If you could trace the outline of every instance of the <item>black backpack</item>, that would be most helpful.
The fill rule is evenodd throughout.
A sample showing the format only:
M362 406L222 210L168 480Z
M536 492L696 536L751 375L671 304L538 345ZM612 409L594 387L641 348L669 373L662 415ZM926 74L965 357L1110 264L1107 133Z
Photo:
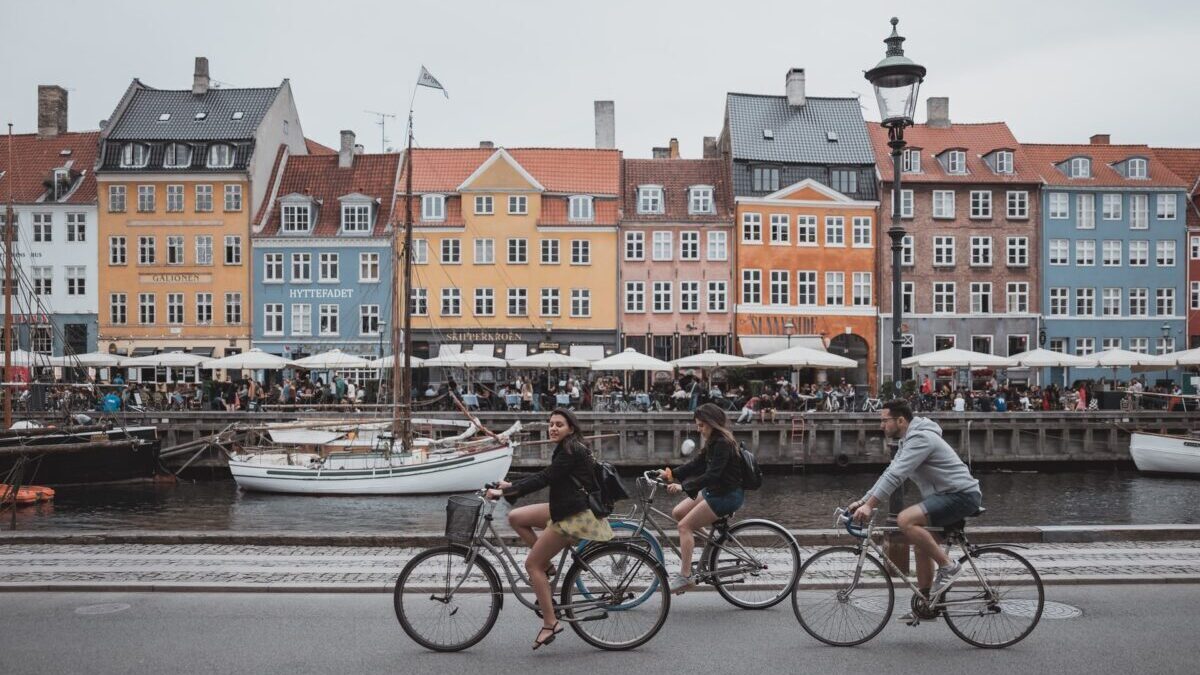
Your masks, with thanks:
M745 490L755 490L761 487L763 483L763 473L754 455L746 449L744 442L739 442L738 447L738 453L741 463L742 474L741 487Z
M593 459L591 468L594 482L597 487L596 491L589 491L572 475L572 479L586 496L589 508L597 518L606 518L614 511L616 502L630 498L629 494L614 466L610 463Z

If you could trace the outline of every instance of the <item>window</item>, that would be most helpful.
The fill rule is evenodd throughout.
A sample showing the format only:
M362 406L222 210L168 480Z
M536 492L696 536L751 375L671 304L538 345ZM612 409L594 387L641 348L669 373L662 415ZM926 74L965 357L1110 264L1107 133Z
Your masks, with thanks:
M1105 220L1120 220L1122 216L1122 194L1105 193L1102 197L1102 218Z
M371 209L369 204L343 204L341 210L341 226L343 231L349 233L367 233L370 229L370 213Z
M770 304L775 305L790 305L790 275L789 271L772 270L769 273L769 282Z
M293 282L306 283L311 282L312 254L308 253L291 253L291 276Z
M852 290L852 302L854 306L870 306L872 303L873 289L871 272L854 272L852 279L853 283Z
M307 336L312 334L312 318L311 305L307 304L293 304L291 307L291 334L295 336Z
M790 217L786 214L770 214L770 243L774 245L779 244L786 245L790 243Z
M956 335L952 334L947 335L943 334L944 335L935 335L935 350L942 350L956 347Z
M672 260L673 245L672 242L672 233L669 231L656 231L652 233L652 259L658 261L667 261Z
M797 303L801 306L817 306L817 271L796 271L797 285Z
M210 325L213 321L213 294L205 292L196 294L197 319L197 323L203 325ZM278 305L279 309L279 320L280 324L279 329L279 334L282 334L282 305Z
M853 170L831 170L831 187L839 192L846 194L851 194L857 192L857 172Z
M1200 260L1200 236L1190 236L1190 260Z
M189 145L178 143L171 143L166 146L163 163L164 168L186 168L190 166L191 162L191 149Z
M155 203L155 189L153 185L138 185L138 212L149 213L154 212L156 208Z
M136 143L128 143L123 146L120 164L121 168L140 168L144 167L148 164L150 156L150 149L147 145Z
M904 151L902 157L902 172L907 173L921 173L921 158L920 149L910 148Z
M995 154L995 162L996 172L1002 174L1009 174L1013 173L1013 153L1010 151L1000 151Z
M992 193L989 191L978 191L974 190L970 192L970 218L991 218L992 214Z
M478 288L474 290L474 316L494 316L494 289L490 288Z
M323 252L319 254L319 275L318 279L319 283L337 283L340 279L340 254L335 252Z
M167 308L168 312L167 323L171 325L182 325L184 322L184 293L167 293Z
M508 213L511 215L524 215L528 213L528 200L527 196L521 195L510 195L508 198Z
M1148 195L1131 195L1129 207L1130 215L1130 229L1148 229Z
M1028 266L1028 256L1029 242L1027 237L1008 237L1006 243L1006 252L1007 265L1010 267L1024 267Z
M797 231L797 244L801 246L813 246L817 245L817 217L810 215L796 215Z
M114 213L126 212L126 186L122 185L110 185L108 192L108 211Z
M380 281L380 254L373 252L361 252L359 255L359 283L371 283Z
M33 290L35 295L52 295L52 268L47 266L32 267L32 272Z
M658 186L641 186L638 190L639 195L638 200L638 213L647 214L657 214L663 212L663 189Z
M1160 240L1156 242L1156 264L1161 267L1173 267L1176 263L1176 242L1173 240Z
M139 323L143 325L149 325L155 323L156 317L156 304L155 294L151 293L139 293Z
M1076 288L1075 316L1095 316L1095 288Z
M184 237L181 235L172 235L167 237L167 265L182 265L185 263L184 254Z
M559 264L559 239L543 239L540 244L541 264L545 265L552 264Z
M1149 341L1148 338L1142 337L1131 337L1129 340L1129 350L1136 353L1144 354L1148 353L1148 345Z
M1122 300L1122 289L1114 287L1107 287L1102 289L1101 300L1101 315L1107 317L1119 317L1121 314Z
M971 313L981 313L986 314L992 312L992 284L989 282L971 282L970 287L970 309Z
M933 208L933 218L955 218L955 194L953 191L941 190L936 190L932 192Z
M1090 160L1087 158L1078 157L1070 159L1069 168L1069 176L1072 178L1090 178Z
M992 238L989 236L972 236L970 240L971 259L970 266L992 266Z
M542 288L540 291L540 315L543 316L555 317L560 315L560 296L559 289L555 288Z
M586 289L571 289L571 316L585 318L590 316L590 290Z
M414 316L428 316L428 291L426 288L412 287L411 292L410 303L412 307L412 312Z
M710 312L723 312L727 311L727 285L725 281L707 281L707 310Z
M412 243L412 263L423 265L428 263L428 241L424 239L414 239Z
M1143 179L1147 178L1147 161L1142 158L1133 158L1128 160L1127 165L1127 177L1133 179Z
M698 231L684 231L680 233L680 260L691 261L695 261L700 259L699 250L699 240L700 236Z
M424 221L441 221L445 219L445 196L440 194L427 194L422 196L422 202L421 219Z
M695 313L699 312L700 297L698 281L680 281L680 304L679 311L682 313Z
M453 238L450 238L441 240L441 260L442 264L461 264L461 244L459 239Z
M569 220L577 222L591 222L594 218L593 198L590 196L572 196L569 200Z
M184 209L184 185L166 185L167 204L166 209L169 212L182 212Z
M268 303L264 305L264 334L269 335L278 336L283 335L283 305L280 303Z
M625 231L625 239L624 260L637 261L644 260L645 253L644 248L645 233L641 231Z
M1190 281L1190 310L1200 310L1200 281Z
M825 219L825 246L845 246L844 229L844 217L840 216L827 216Z
M1121 240L1104 240L1102 244L1102 265L1106 267L1117 267L1121 266L1123 259L1123 244Z
M666 313L672 311L673 299L673 284L669 281L656 281L652 283L652 311L656 313Z
M310 208L309 204L293 205L284 204L281 209L281 213L282 231L286 233L305 233L309 231L310 225Z
M339 318L339 306L335 304L321 304L319 307L319 334L322 336L336 336L340 334Z
M854 217L852 220L852 243L854 247L870 247L872 244L872 219L869 217Z
M52 213L34 213L32 216L33 242L52 242Z
M756 192L772 192L779 190L779 169L775 167L754 167L752 170L752 189Z
M1160 337L1156 339L1156 346L1157 354L1167 354L1175 351L1175 339L1172 337Z
M212 235L197 235L195 238L195 265L211 266L213 262L213 239ZM282 281L282 268L280 268L279 281ZM280 253L280 260L282 259Z
M993 354L993 336L989 335L971 335L971 351L976 353Z
M900 195L900 214L902 218L914 218L914 192L910 189L902 189Z
M1051 239L1048 244L1049 252L1049 265L1069 265L1069 240L1065 239Z
M845 305L845 276L844 272L825 272L825 305L830 306L841 306Z
M902 313L910 314L915 312L915 282L902 282L901 295L901 305Z
M1028 300L1029 294L1029 282L1008 282L1006 289L1006 312L1011 313L1027 313L1029 310Z
M1094 229L1095 225L1095 195L1091 194L1080 194L1076 196L1076 208L1077 212L1076 229Z
M913 235L906 235L902 238L901 245L901 266L913 266L915 263L915 241Z
M959 150L952 150L947 153L946 160L947 172L953 174L962 174L966 173L966 152Z
M933 312L936 314L951 314L956 312L956 286L955 282L935 282L933 285Z
M65 269L68 296L83 296L86 292L86 268L82 266L67 266Z
M109 265L124 265L127 263L126 240L125 236L109 236Z
M1148 266L1149 250L1149 241L1145 240L1134 240L1129 242L1129 266Z
M477 195L474 199L474 213L477 215L492 215L494 212L494 200L492 195Z
M1128 293L1129 297L1129 316L1149 316L1148 301L1149 296L1147 288L1130 288Z
M212 212L214 208L213 205L213 186L209 184L199 184L195 186L195 212Z
M1096 244L1095 240L1077 240L1075 243L1075 264L1078 266L1093 266L1095 263Z
M955 238L952 236L935 236L933 239L933 246L934 266L951 266L955 265Z
M360 323L359 334L362 336L369 336L378 335L380 331L379 321L380 317L380 309L378 304L359 305Z
M625 313L643 312L646 311L646 282L642 281L625 281Z
M242 186L238 184L228 184L224 186L224 212L237 212L242 210Z
M1175 315L1175 288L1158 288L1156 291L1156 316L1170 317Z
M226 235L224 238L224 265L240 265L242 262L242 256L241 237L237 235Z
M474 254L473 262L476 264L494 264L494 239L488 238L477 238L473 240Z
M139 265L154 265L156 262L156 244L154 236L139 236Z
M744 269L742 273L742 303L749 304L761 304L761 270L755 269Z
M519 317L527 316L528 312L528 293L526 288L509 288L507 291L507 315Z
M572 258L571 265L591 265L590 250L590 240L571 240Z
M1075 351L1077 356L1087 356L1095 353L1095 339L1090 337L1081 337L1075 339Z
M1069 316L1069 288L1063 287L1053 287L1049 289L1049 308L1048 313L1052 316Z
M762 243L762 216L758 213L744 213L742 217L742 241L745 243Z
M1024 219L1028 218L1028 213L1029 193L1026 191L1008 191L1006 194L1006 201L1007 207L1006 214L1008 219Z
M1066 353L1067 340L1064 338L1050 338L1047 343L1049 351L1060 353Z
M1106 337L1101 339L1101 348L1104 350L1117 349L1121 349L1122 339L1119 337Z
M224 297L225 303L225 321L226 325L240 325L242 322L242 294L239 292L226 292ZM334 305L335 311L334 326L335 324L334 334L336 334L336 305Z
M1156 196L1156 215L1159 220L1172 220L1176 219L1176 196L1172 194L1160 194Z
M226 144L215 144L209 148L207 167L214 168L228 168L233 166L235 154L234 146Z
M443 288L441 291L441 309L440 314L443 316L457 316L461 315L461 293L460 289L454 288Z
M124 293L114 293L110 295L110 323L116 325L123 325L127 323L127 295Z
M728 259L727 231L711 231L707 233L707 259L710 261L724 261Z
M694 186L689 189L689 213L694 214L709 214L715 212L713 198L713 188L706 186Z
M1048 217L1052 219L1067 219L1069 216L1069 195L1066 193L1049 193L1049 212Z
M507 262L510 264L527 264L528 260L527 239L521 238L511 238L507 240Z

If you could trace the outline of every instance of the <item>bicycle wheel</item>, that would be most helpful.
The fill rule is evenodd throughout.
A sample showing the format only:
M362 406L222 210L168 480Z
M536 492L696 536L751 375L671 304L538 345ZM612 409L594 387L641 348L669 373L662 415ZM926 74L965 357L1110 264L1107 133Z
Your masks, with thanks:
M596 647L607 650L626 650L638 647L652 638L661 628L669 613L670 597L665 569L658 561L639 547L618 543L610 543L589 548L577 557L564 578L561 596L561 615L583 640ZM636 602L651 587L657 588L651 596ZM579 593L580 584L587 591Z
M971 552L960 560L963 570L942 596L943 614L950 629L959 637L973 646L984 648L1003 648L1016 643L1028 636L1040 621L1044 605L1044 591L1040 577L1031 564L1020 555L1004 548L985 548Z
M610 526L614 533L614 541L640 548L655 558L660 564L664 564L664 553L661 545L651 533L643 529L640 536L634 536L638 528L636 524L630 522L617 520L610 520ZM640 594L636 597L621 603L621 608L630 608L651 598L658 589L657 581L649 586ZM575 583L577 592L583 597L590 599L591 595L585 584L584 579L580 578ZM577 553L583 553L587 548L604 545L586 541L581 541L576 547ZM613 570L618 573L624 571L618 568Z
M795 584L800 566L800 552L794 539L786 529L773 522L758 520L740 521L729 528L728 536L717 546L712 547L706 563L709 572L736 569L738 573L713 577L712 582L719 594L731 604L744 609L764 609L774 606L786 598Z
M496 622L502 601L502 586L490 562L478 556L467 565L468 549L454 545L425 550L409 561L400 574L395 585L394 604L397 617L405 633L417 643L429 649L442 652L459 651L474 645L486 636Z
M892 581L879 561L871 553L860 554L860 549L848 546L827 548L812 556L801 568L792 597L793 610L803 629L815 639L833 646L854 646L870 640L882 630L891 616L894 604L894 590ZM859 571L860 556L863 564Z

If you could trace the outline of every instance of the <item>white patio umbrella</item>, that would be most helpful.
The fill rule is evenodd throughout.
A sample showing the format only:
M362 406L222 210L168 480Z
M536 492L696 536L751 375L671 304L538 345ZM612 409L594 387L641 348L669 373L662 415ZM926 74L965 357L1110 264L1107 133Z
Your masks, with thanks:
M51 357L48 361L49 365L60 367L82 367L105 368L119 366L122 360L120 356L106 352L98 351L88 353Z
M501 368L506 366L506 361L495 357L474 352L463 352L455 354L442 354L435 358L427 359L422 363L422 367L453 367L469 369L478 368Z
M710 349L702 353L680 358L670 362L677 368L696 368L707 369L728 367L749 366L755 364L753 359L732 355L723 354Z
M1010 357L1017 362L1017 366L1031 368L1058 367L1095 367L1096 363L1094 359L1043 349L1036 349L1014 355Z
M402 364L405 356L402 353L397 359L393 355L389 355L369 361L369 367L374 368L393 368L393 363L397 361ZM422 367L426 360L413 356L410 361L412 367Z
M591 369L599 371L672 371L674 367L671 363L639 353L634 348L628 348L624 351L591 363Z
M520 368L550 369L559 368L568 369L572 368L585 369L592 365L588 360L551 351L546 351L535 354L531 354L508 361L509 367Z
M1200 348L1189 349L1171 353L1153 356L1143 355L1148 357L1140 366L1138 370L1161 370L1165 367L1184 367L1200 365Z
M11 363L13 367L19 367L42 366L51 365L47 362L51 357L44 354L26 351L21 349L16 349L11 352ZM3 353L0 353L0 367L4 366Z
M1142 365L1158 365L1155 361L1158 357L1117 348L1113 348L1094 354L1090 357L1097 366L1110 368L1131 367Z
M342 352L338 349L333 349L326 352L316 354L290 362L290 366L321 370L351 368L369 368L370 360Z
M1016 359L989 354L953 348L915 355L902 360L902 365L906 367L945 368L1000 368L1017 367Z
M833 354L826 351L802 346L795 346L757 358L754 363L761 366L787 367L796 368L808 367L824 369L857 368L859 364L854 360Z
M295 362L289 359L254 348L245 352L213 360L203 364L203 368L213 370L219 369L238 370L279 370L292 367L296 367Z
M126 359L122 359L120 365L124 367L195 367L212 360L210 357L175 351L177 352L167 352Z

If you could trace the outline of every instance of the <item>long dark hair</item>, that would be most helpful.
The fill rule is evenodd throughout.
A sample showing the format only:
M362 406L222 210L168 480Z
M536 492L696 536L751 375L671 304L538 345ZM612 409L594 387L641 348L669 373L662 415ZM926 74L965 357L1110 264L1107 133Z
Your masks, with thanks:
M563 417L571 431L570 435L560 441L560 445L565 449L571 452L575 452L581 449L587 453L588 447L584 437L584 433L578 419L573 411L565 408L556 408L551 411L549 418L557 415Z
M712 403L706 403L697 407L694 413L694 419L710 426L714 430L704 444L704 450L718 437L722 437L735 447L737 445L732 432L728 426L728 419L724 410Z

